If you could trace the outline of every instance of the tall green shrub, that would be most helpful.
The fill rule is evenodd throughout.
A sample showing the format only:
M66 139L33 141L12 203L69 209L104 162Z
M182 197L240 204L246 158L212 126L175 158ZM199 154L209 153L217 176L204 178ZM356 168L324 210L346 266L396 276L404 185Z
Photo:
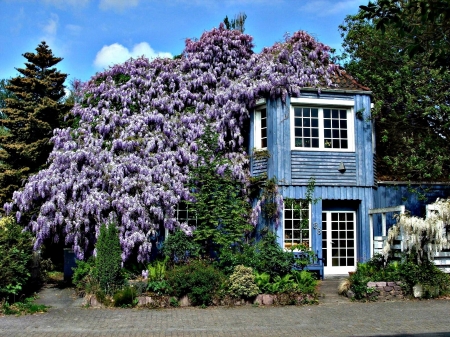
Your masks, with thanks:
M30 271L33 259L33 243L31 234L28 232L23 232L22 227L17 224L13 217L5 217L0 219L0 299L9 297L11 295L17 295L23 292L30 279Z
M98 274L98 278L101 289L107 294L112 294L123 282L122 268L121 249L117 229L114 223L111 223L107 226L103 223L100 228L100 232L96 246L97 255L96 260L96 266Z

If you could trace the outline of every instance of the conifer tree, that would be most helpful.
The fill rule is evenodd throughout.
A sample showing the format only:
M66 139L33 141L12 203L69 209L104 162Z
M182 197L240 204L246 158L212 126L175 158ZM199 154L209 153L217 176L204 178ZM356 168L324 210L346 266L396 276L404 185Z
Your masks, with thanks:
M6 128L9 133L0 135L0 206L11 199L13 192L19 189L30 174L38 172L41 168L45 167L47 159L53 147L49 140L53 134L53 130L64 126L64 117L73 105L61 101L65 94L64 82L67 76L53 67L63 59L53 55L52 51L45 42L41 42L36 49L36 53L27 52L22 55L26 58L25 68L16 68L20 75L9 80L6 89L13 93L13 97L5 98L2 112L8 118L0 119L1 127Z

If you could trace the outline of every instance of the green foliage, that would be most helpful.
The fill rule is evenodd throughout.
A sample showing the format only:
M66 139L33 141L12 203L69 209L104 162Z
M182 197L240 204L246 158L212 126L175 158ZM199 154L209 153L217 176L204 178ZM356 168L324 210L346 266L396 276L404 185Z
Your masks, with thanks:
M317 285L317 281L311 273L307 271L297 271L293 270L292 272L281 277L279 275L272 277L267 273L255 273L255 282L263 294L264 293L272 294L293 293L314 294Z
M343 40L343 53L339 58L344 64L345 69L362 84L370 88L373 92L374 106L371 116L363 117L376 119L377 159L377 171L381 180L401 180L424 181L448 180L450 175L450 154L448 141L450 134L450 108L448 104L450 96L450 72L430 61L429 56L434 52L433 48L417 54L402 53L403 50L407 50L413 41L408 34L400 35L392 25L386 25L384 33L376 28L382 21L378 19L370 20L361 12L356 15L347 17L343 25L339 26ZM424 0L414 0L415 3L432 3ZM417 25L417 29L423 30L425 26Z
M218 136L208 127L201 139L202 143L197 153L200 159L198 165L190 168L190 186L194 200L187 202L189 209L196 215L197 223L194 233L194 240L202 244L206 253L210 253L212 246L226 246L241 241L245 234L253 229L248 220L251 207L244 193L245 187L242 183L237 182L231 170L232 162L227 158L225 149L218 149Z
M237 245L230 248L223 248L219 253L219 257L215 264L227 275L231 274L237 265L242 265L253 268L257 272L261 273L265 272L272 276L284 276L290 272L295 261L293 254L282 249L276 241L276 235L271 232L267 232L257 244L247 244Z
M290 272L295 261L293 254L290 252L284 251L276 241L276 235L271 232L269 232L255 245L256 253L255 261L256 265L252 267L259 272L265 272L272 276L284 276Z
M9 80L5 87L8 97L3 102L5 107L1 107L2 117L8 116L0 119L0 128L9 132L0 134L0 161L3 167L0 171L0 206L10 200L14 191L18 190L22 186L22 182L32 174L45 167L49 155L54 145L49 141L53 134L53 130L65 126L64 116L68 113L73 105L61 101L65 94L64 82L67 76L52 67L63 59L54 56L51 50L45 42L41 42L36 49L37 53L24 53L23 55L27 60L24 68L17 68L20 75Z
M229 275L233 273L235 266L242 265L254 268L257 266L257 252L254 245L245 243L241 245L236 245L228 247L224 247L220 250L218 259L214 261L215 266L222 271L225 275Z
M194 259L198 257L200 249L200 245L194 241L192 236L187 236L184 232L180 230L176 230L173 234L170 234L163 244L162 251L163 255L172 263L179 264L183 263L187 263L190 259ZM149 273L152 271L149 265Z
M234 19L230 21L227 16L225 17L223 22L226 28L226 29L231 30L233 29L238 30L242 33L244 33L245 29L245 23L247 16L245 13L240 13L236 15L235 15Z
M100 233L96 245L97 255L95 261L99 284L101 288L105 293L110 295L114 293L115 290L123 284L121 250L117 229L114 223L111 223L107 226L103 223L100 228Z
M137 299L136 289L133 287L127 286L122 289L115 292L113 297L114 305L114 306L118 307L122 307L135 306L136 304L136 297Z
M22 227L17 224L13 217L4 217L0 219L0 299L5 298L9 298L11 295L16 296L28 290L27 288L30 284L30 271L33 260L33 243L31 234L28 232L23 232Z
M394 30L399 37L407 39L409 42L402 51L410 56L421 55L425 54L430 62L448 69L450 48L448 42L450 35L450 8L448 0L411 0L407 1L397 0L380 0L373 2L369 1L368 6L360 6L365 18L377 21L376 28L384 33L388 30Z
M147 291L155 293L157 295L163 295L168 293L169 291L169 283L165 280L150 280L147 285Z
M234 268L234 272L230 276L229 280L230 284L229 289L231 295L235 297L240 297L247 298L256 296L259 292L259 289L255 282L255 276L251 267L246 267L242 265L239 265Z
M401 261L385 261L382 255L377 254L371 259L365 263L358 263L356 272L350 276L351 289L355 294L355 300L365 300L370 299L371 289L367 288L367 282L386 281L401 281L402 287L406 294L412 294L412 287L418 283L423 285L425 290L425 296L432 297L442 294L447 294L450 289L450 277L437 268L432 261L426 260L419 265L415 257L408 255L404 255Z
M170 288L170 294L179 298L187 295L194 306L195 305L210 305L225 279L224 275L210 264L200 260L192 261L189 264L177 266L166 273L167 281Z
M399 265L399 274L403 283L402 286L410 295L412 292L413 285L419 284L423 285L425 292L424 297L433 297L449 293L450 289L450 276L444 273L438 268L434 264L432 261L426 260L419 264L417 264L417 260L413 257L407 257L404 262ZM432 291L432 289L437 289L437 291Z
M22 301L11 304L5 300L0 302L0 314L9 315L18 315L29 314L42 313L47 311L48 307L44 305L35 304L34 302L35 298L31 297L30 298L26 298Z
M79 294L92 294L96 292L99 288L98 276L95 261L92 257L86 262L81 260L76 260L76 267L72 268L74 272L72 278L72 282L75 286Z

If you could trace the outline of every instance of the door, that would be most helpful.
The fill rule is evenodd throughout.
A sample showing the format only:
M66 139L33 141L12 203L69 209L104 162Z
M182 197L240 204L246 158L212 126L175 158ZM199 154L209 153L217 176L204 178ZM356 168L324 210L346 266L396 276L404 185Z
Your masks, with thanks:
M355 271L356 267L356 212L352 211L324 211L322 214L322 255L326 258L324 270L325 275L329 275L348 274L349 271Z

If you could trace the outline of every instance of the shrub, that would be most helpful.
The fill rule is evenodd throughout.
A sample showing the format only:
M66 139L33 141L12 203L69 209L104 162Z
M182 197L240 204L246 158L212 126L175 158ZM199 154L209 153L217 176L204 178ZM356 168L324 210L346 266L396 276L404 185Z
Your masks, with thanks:
M265 272L271 275L272 277L277 276L284 276L290 272L295 261L292 252L287 252L283 250L280 245L277 244L276 239L276 235L270 232L263 237L261 241L257 243L255 249L256 249L255 264L257 265L251 266L259 272Z
M30 283L30 271L33 261L33 245L31 233L22 231L22 227L17 224L13 217L4 217L0 219L0 298L7 298L12 295L15 296L28 291L27 287Z
M229 290L231 295L237 297L242 297L246 298L255 296L259 293L259 289L255 282L255 277L253 273L253 269L250 267L246 267L242 265L239 265L234 268L234 271L229 280L230 284Z
M113 297L114 302L114 306L118 307L129 306L134 306L136 303L136 296L137 298L136 290L135 288L128 286L116 292L115 293Z
M312 273L306 270L299 271L293 270L291 272L295 281L297 285L297 291L298 291L304 294L311 294L315 293L316 288L317 284L317 281L315 277Z
M210 305L217 292L225 279L223 274L212 266L203 261L197 260L189 264L177 266L165 274L170 288L169 290L169 294L177 297L188 296L193 305Z
M240 245L235 245L227 247L222 248L219 253L218 257L214 263L224 274L229 275L233 273L235 267L239 265L243 265L254 269L258 265L257 260L257 256L255 245L245 244Z
M98 279L97 271L95 261L92 257L86 262L81 260L76 260L76 266L73 270L72 282L75 286L79 294L83 295L86 294L92 294L98 291L99 286Z
M123 284L121 250L120 243L116 226L111 222L107 227L104 223L100 228L100 233L96 245L97 255L95 260L98 279L100 287L105 293L110 295L119 287Z
M176 264L187 263L190 259L194 259L198 257L200 249L200 245L195 242L192 237L187 235L181 230L176 230L173 234L169 235L163 244L162 251L164 256L169 259L172 263Z

